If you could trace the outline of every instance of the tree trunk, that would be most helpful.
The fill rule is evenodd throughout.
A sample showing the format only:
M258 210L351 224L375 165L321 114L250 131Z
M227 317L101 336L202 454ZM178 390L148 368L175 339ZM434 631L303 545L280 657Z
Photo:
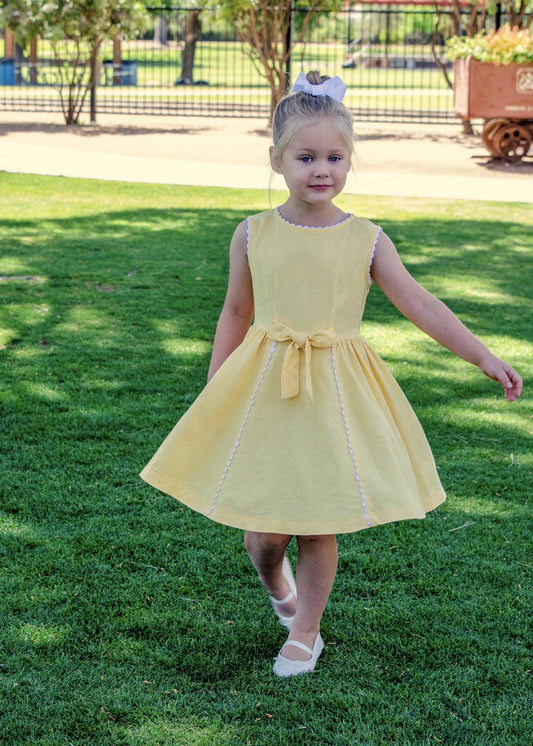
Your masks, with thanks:
M93 124L97 121L97 103L96 96L98 81L99 68L100 62L98 58L100 49L101 41L96 41L92 46L89 59L89 70L90 74L89 79L84 91L80 91L79 104L75 121L77 122L82 111L87 94L89 93L90 97L90 120Z
M113 85L121 86L122 82L122 56L121 37L118 33L113 39Z
M97 56L98 48L93 48L90 61L90 79L89 83L90 99L90 123L96 123L97 119L97 89L99 73L99 66L100 62Z
M163 15L159 15L156 20L154 32L154 41L162 46L168 46L168 25L166 17Z
M15 59L16 55L16 45L14 32L6 26L4 32L5 56L6 59Z
M30 41L29 70L29 80L31 85L37 85L37 75L38 53L38 44L37 39L33 39Z
M278 77L278 79L271 84L271 107L269 121L269 126L271 126L273 121L275 110L280 100L285 96L287 89L287 84L285 71L282 71Z
M193 85L194 75L194 59L196 46L201 37L201 24L200 20L201 8L188 10L186 16L184 40L185 42L182 57L182 68L180 82L189 85Z
M306 39L308 33L318 18L317 12L321 6L321 0L308 0L308 5L303 14L301 22L296 28L292 26L294 3L290 0L280 0L276 4L269 0L248 0L244 7L229 18L240 41L249 48L249 55L254 65L267 80L271 91L271 110L270 123L277 103L290 88L288 77L291 71L290 61L292 49Z

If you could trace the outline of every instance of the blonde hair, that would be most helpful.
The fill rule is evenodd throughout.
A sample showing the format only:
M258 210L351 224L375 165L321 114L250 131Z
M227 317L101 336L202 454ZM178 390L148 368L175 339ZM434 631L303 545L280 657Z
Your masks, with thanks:
M306 121L320 117L331 117L345 142L351 158L354 142L353 121L351 115L344 105L327 96L318 96L300 91L288 95L281 99L276 108L273 119L273 138L274 152L277 158L281 158L284 150L299 129ZM330 78L327 76L320 76L319 71L309 71L306 76L308 81L311 85L319 85Z

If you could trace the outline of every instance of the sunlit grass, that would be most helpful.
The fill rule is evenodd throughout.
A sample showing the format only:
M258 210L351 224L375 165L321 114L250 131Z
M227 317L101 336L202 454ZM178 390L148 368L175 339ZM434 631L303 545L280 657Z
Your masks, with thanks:
M516 364L527 380L524 398L510 407L497 385L411 327L374 286L371 290L363 332L391 368L411 399L430 439L449 500L424 521L403 522L339 538L339 572L322 626L327 647L314 675L286 683L271 676L271 661L285 638L245 556L239 531L214 525L140 482L137 473L204 385L215 326L224 297L231 232L246 215L269 207L269 195L254 191L151 186L0 174L0 298L0 648L0 741L8 746L189 746L388 745L524 746L533 727L530 703L531 514L533 409L529 392L532 380L531 282L533 218L529 205L344 196L342 206L379 223L395 240L407 266L424 285L441 296L497 352Z

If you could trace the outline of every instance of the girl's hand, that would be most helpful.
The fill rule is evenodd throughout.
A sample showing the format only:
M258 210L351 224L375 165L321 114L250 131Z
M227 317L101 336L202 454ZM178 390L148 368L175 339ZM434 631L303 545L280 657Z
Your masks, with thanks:
M486 357L481 360L479 366L483 373L490 378L498 382L504 387L506 398L510 403L520 396L522 389L522 380L519 374L508 364L490 353Z

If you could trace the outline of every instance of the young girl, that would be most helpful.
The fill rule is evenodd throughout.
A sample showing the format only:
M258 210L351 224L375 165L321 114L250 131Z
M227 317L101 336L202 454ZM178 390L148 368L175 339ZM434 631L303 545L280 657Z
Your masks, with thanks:
M207 386L141 473L147 482L218 522L245 530L244 543L280 621L290 632L273 666L276 675L285 677L312 671L323 648L320 624L337 569L336 533L351 532L392 521L420 518L445 500L428 443L416 416L386 366L361 337L359 327L369 287L374 280L397 308L423 331L504 387L506 398L513 402L521 393L521 378L508 364L494 356L447 307L421 287L405 269L391 240L375 224L344 212L332 202L344 187L351 161L353 137L351 116L341 102L346 87L339 78L320 78L317 73L300 74L291 94L281 101L275 113L270 154L273 169L284 176L290 194L285 204L247 219L237 227L230 248L229 288L216 331ZM285 551L295 535L298 548L295 583Z

